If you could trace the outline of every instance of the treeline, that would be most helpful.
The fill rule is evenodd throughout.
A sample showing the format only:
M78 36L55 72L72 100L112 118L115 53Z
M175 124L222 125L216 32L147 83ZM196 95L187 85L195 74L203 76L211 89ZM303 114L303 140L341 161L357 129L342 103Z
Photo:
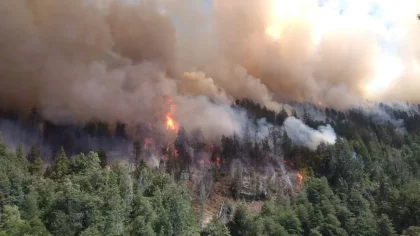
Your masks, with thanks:
M258 215L248 213L244 205L239 205L226 225L215 219L202 230L199 226L198 219L192 210L193 198L187 187L188 180L176 179L163 168L152 170L142 161L137 167L118 163L107 166L102 165L98 153L92 152L75 156L69 160L63 150L58 153L54 163L46 170L36 149L31 150L25 158L21 148L15 151L8 149L6 144L0 143L0 235L379 235L418 235L420 231L420 175L420 138L407 137L407 143L400 149L393 148L385 144L376 142L366 146L362 143L340 140L333 146L320 147L314 154L312 163L305 164L306 172L302 191L296 196L289 196L266 202ZM358 154L353 153L355 149L360 150Z
M306 172L302 190L297 196L293 196L285 200L267 202L260 213L256 215L249 214L244 207L240 208L229 225L232 235L364 235L420 235L420 220L419 216L420 210L419 188L420 184L419 166L420 160L420 143L418 138L409 139L402 149L395 149L385 144L376 142L366 146L362 143L344 141L340 140L333 146L320 148L310 156L312 161L303 168ZM355 154L354 149L361 150L360 154Z
M0 235L12 236L17 235L118 235L199 235L197 220L191 208L190 195L185 183L180 182L176 183L173 178L162 169L153 171L143 163L134 170L128 166L118 163L105 167L101 166L101 160L96 152L74 156L69 160L63 150L59 152L53 164L45 170L37 151L31 150L25 159L21 147L16 151L8 150L7 145L0 142Z
M403 111L380 103L381 110L384 114L371 114L359 109L352 109L344 113L330 108L325 110L325 121L314 120L310 112L304 111L304 115L300 117L307 125L315 128L324 122L332 125L340 137L335 145L330 146L322 144L314 151L293 145L285 133L280 136L280 147L285 159L301 170L305 177L303 190L295 197L290 197L288 201L272 202L265 204L261 213L257 215L249 215L243 207L238 210L230 225L231 235L402 235L420 235L420 202L419 198L420 176L420 139L419 135L420 117L417 107Z
M420 235L420 138L418 129L420 118L417 111L401 111L382 105L388 119L378 120L377 116L355 109L345 112L329 109L325 110L325 120L315 119L309 110L303 111L301 118L307 125L315 128L321 124L330 123L340 137L334 146L322 144L315 150L294 145L286 133L277 126L271 129L267 138L260 140L253 134L222 136L220 146L205 141L200 132L188 135L181 129L173 145L164 148L160 151L165 158L155 170L144 164L151 152L140 139L133 144L133 161L126 164L106 162L106 155L104 151L82 153L69 158L63 148L58 151L51 165L45 165L39 150L34 144L25 157L23 149L9 150L5 143L0 142L0 235L322 235L404 235L411 236ZM304 176L301 191L296 194L273 192L264 193L266 201L260 213L251 213L247 211L245 202L241 204L223 222L216 218L201 229L201 216L192 208L211 198L213 183L219 181L221 176L230 177L229 195L234 199L240 199L240 192L243 187L242 173L229 174L230 168L237 160L258 172L268 166L278 165L278 156L283 156L285 162ZM276 113L249 101L237 101L236 105L246 107L255 119L265 118L270 122L282 122L288 117L284 110ZM209 159L205 159L211 167L193 189L190 185L192 167L202 165L201 160L192 154L202 152L210 153ZM104 126L91 124L87 129L94 133L103 135ZM280 193L282 197L269 197ZM118 131L123 133L123 125Z

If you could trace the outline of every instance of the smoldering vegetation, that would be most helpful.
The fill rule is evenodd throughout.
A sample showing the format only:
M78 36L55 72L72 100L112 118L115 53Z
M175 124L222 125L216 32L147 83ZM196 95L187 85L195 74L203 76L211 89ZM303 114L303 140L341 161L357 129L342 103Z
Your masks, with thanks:
M106 149L110 161L121 160L129 161L133 159L133 142L137 142L146 151L142 158L150 159L155 167L164 154L160 149L180 145L191 158L191 163L214 162L216 157L204 146L211 144L218 148L222 146L224 139L235 137L236 142L248 143L249 147L244 150L241 155L246 157L252 148L252 144L258 144L259 148L264 145L276 155L281 155L282 149L279 145L286 135L294 145L305 147L314 150L322 143L329 144L334 144L338 136L347 136L349 131L341 128L345 125L363 125L369 131L374 131L381 127L403 134L407 133L407 129L416 131L416 121L419 115L418 107L413 105L401 104L396 103L392 105L380 104L368 110L361 108L354 108L344 112L328 108L324 111L319 109L314 110L314 106L294 104L289 107L301 109L301 115L297 114L296 109L291 111L296 117L288 115L285 109L277 113L249 100L237 101L238 105L224 106L214 106L220 109L227 109L238 113L233 115L243 116L243 127L241 123L235 124L241 132L229 131L223 135L217 136L217 132L209 136L212 132L212 127L205 127L206 120L198 121L197 127L204 126L200 128L188 130L181 125L182 133L172 133L150 122L131 126L121 123L116 124L96 122L81 124L58 125L47 120L36 112L23 119L9 113L2 113L0 128L3 140L13 148L23 145L26 152L34 144L39 145L46 160L52 159L62 145L68 154L73 155L91 150ZM321 122L316 116L325 118ZM225 127L233 127L228 122Z

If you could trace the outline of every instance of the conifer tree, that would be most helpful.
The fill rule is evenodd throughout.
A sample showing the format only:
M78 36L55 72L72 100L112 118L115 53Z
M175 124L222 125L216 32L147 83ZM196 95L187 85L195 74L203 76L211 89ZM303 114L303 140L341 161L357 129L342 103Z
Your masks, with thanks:
M53 166L53 178L57 179L61 179L66 175L68 174L69 170L69 162L67 158L66 154L63 147L61 147L61 148L57 157L56 156L55 162Z
M31 147L27 156L27 160L29 163L28 169L31 174L41 176L43 173L43 167L44 163L42 159L41 158L41 152L39 147L35 144L34 143Z
M100 160L100 164L102 168L105 168L107 165L107 157L106 152L102 147L98 152L98 156Z

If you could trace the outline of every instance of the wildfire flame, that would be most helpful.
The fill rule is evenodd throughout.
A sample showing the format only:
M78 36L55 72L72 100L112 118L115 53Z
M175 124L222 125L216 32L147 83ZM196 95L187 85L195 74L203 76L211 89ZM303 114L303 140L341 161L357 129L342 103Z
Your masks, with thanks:
M177 159L179 155L179 153L177 149L175 149L173 154L175 159Z
M297 175L298 180L299 184L300 186L301 184L303 179L303 175L302 177L301 173L298 172Z
M166 103L169 104L170 110L169 112L165 113L165 117L166 129L170 131L173 131L178 132L179 128L179 124L174 120L173 116L176 107L171 98L166 98Z
M295 175L297 175L297 178L300 186L302 183L303 177L301 173L299 172ZM281 160L281 162L290 166L294 168L296 168L294 163L290 162L286 160Z
M177 131L177 124L169 114L166 114L166 126L167 130L172 130Z
M152 145L153 140L150 138L145 138L144 143L144 149L146 149Z
M218 156L215 161L205 160L200 160L199 163L200 165L204 165L206 164L217 167L217 168L221 168L220 167L222 161L220 157Z
M281 162L282 162L293 167L295 167L294 163L290 162L286 160L281 160Z

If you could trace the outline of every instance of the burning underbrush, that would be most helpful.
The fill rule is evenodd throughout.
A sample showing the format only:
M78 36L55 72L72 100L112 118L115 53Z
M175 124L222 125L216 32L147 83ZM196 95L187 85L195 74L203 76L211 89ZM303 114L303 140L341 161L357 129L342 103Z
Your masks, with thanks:
M228 209L229 202L244 201L253 211L258 211L262 201L270 199L279 201L299 191L302 179L295 164L273 153L280 152L272 143L279 142L283 131L276 129L255 129L260 124L266 128L267 124L262 122L249 122L244 129L244 133L222 136L219 140L209 139L200 130L186 131L182 125L185 121L177 119L177 108L176 100L169 97L163 97L161 112L148 122L133 125L119 124L112 126L101 123L88 123L83 126L77 124L69 125L59 125L46 121L35 112L28 120L14 120L10 117L4 116L0 122L0 126L6 141L16 147L23 142L25 151L29 150L31 145L39 145L48 152L42 153L47 163L62 145L69 156L93 150L97 151L102 148L106 153L109 164L117 160L124 162L135 168L143 163L154 169L160 169L172 175L175 180L188 183L197 213L202 216L202 224L206 224L212 217L228 220L232 211ZM232 105L236 109L241 109L236 105ZM19 137L26 137L25 141ZM27 141L34 137L31 142Z

